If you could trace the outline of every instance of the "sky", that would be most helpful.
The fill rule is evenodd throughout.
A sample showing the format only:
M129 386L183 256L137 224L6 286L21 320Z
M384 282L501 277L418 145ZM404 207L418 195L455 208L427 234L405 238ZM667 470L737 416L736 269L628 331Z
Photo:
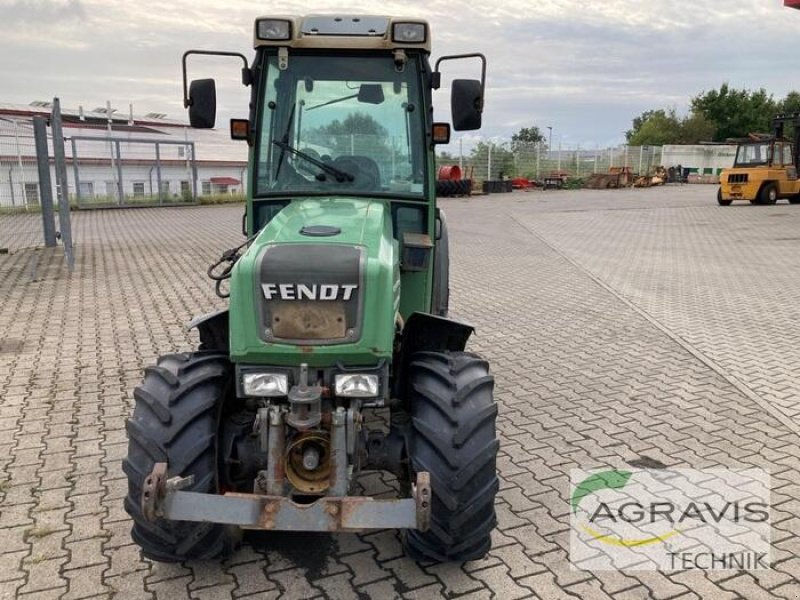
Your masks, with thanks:
M387 14L427 18L431 24L434 58L447 54L482 51L489 61L484 127L477 135L501 141L525 126L553 127L553 147L604 147L622 142L633 118L645 110L672 107L686 113L691 97L726 82L737 88L764 88L780 99L791 89L800 89L800 56L797 41L800 36L800 11L783 8L782 0L501 0L495 3L472 0L372 0L296 2L173 0L110 1L106 0L0 0L0 101L23 104L59 96L64 107L93 109L109 102L124 113L133 102L135 113L162 112L173 118L183 118L180 58L185 49L196 48L239 51L251 56L253 19L268 14L344 13ZM199 59L192 63L190 77L216 77L220 117L247 116L248 93L240 84L237 62ZM448 117L446 88L434 96L438 119ZM466 63L446 75L476 77L478 68Z

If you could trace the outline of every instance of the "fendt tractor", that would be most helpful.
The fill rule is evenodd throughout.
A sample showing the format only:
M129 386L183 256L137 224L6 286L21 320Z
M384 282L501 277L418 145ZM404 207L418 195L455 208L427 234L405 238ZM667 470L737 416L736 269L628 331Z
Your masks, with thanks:
M748 201L752 204L773 205L780 199L786 199L793 204L800 204L800 180L797 175L800 162L798 155L798 143L800 139L800 113L778 114L773 121L775 135L752 135L748 138L739 141L735 161L732 168L723 170L720 176L720 187L717 195L718 203L723 206L729 206L735 200ZM786 137L784 132L787 122L793 126L793 141Z
M450 124L433 122L432 95L442 84L441 63L465 58L480 66L481 79L453 79L450 85L452 128L470 131L481 127L486 71L485 56L474 54L440 57L432 70L430 28L424 20L369 16L267 17L255 21L255 57L252 65L239 53L191 50L183 56L184 101L193 127L212 128L216 119L216 84L211 78L187 82L187 58L196 54L231 56L243 62L242 82L252 87L249 119L231 119L231 136L249 143L248 197L243 225L247 239L240 247L226 251L208 273L229 308L194 319L201 343L197 351L162 356L134 392L135 409L127 424L129 447L123 466L130 486L124 505L133 520L132 536L146 557L159 561L218 558L234 551L243 530L340 532L401 528L407 555L419 559L460 562L485 556L495 524L497 409L487 362L464 349L473 327L448 318L448 235L444 215L435 204L434 145L449 142ZM349 494L359 472L381 470L396 476L398 494L389 499Z

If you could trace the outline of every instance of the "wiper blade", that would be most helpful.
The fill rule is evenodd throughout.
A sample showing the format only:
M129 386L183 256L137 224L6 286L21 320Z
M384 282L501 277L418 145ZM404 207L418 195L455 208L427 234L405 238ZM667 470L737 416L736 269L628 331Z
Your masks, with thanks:
M291 146L287 141L273 139L272 142L283 151L289 152L299 157L316 166L325 172L335 177L338 182L351 182L355 180L353 175L324 162L319 160L308 154Z

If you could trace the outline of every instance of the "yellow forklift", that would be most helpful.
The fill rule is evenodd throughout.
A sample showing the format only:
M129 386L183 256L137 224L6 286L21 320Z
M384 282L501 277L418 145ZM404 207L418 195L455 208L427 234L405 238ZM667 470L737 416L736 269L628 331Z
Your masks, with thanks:
M778 114L773 121L775 131L774 135L751 134L748 138L739 141L733 168L722 170L717 198L719 205L728 206L735 200L748 201L752 204L773 205L780 199L786 199L793 204L800 204L800 179L798 179L798 161L797 150L800 131L800 113ZM793 140L788 139L783 133L787 122L793 126Z

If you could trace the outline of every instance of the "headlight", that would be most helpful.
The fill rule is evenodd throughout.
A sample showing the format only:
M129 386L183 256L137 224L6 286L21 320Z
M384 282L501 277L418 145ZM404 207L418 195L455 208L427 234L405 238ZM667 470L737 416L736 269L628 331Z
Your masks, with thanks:
M290 21L285 20L267 19L257 21L256 28L256 38L263 40L272 41L289 40L291 37L291 25Z
M424 43L426 40L426 27L424 23L395 23L393 26L393 41L397 43Z
M337 396L341 397L364 398L373 398L379 396L379 377L375 374L337 374L335 377L335 391Z
M288 378L287 374L269 373L250 372L243 374L242 381L242 390L245 395L259 397L275 397L286 396L288 393Z

